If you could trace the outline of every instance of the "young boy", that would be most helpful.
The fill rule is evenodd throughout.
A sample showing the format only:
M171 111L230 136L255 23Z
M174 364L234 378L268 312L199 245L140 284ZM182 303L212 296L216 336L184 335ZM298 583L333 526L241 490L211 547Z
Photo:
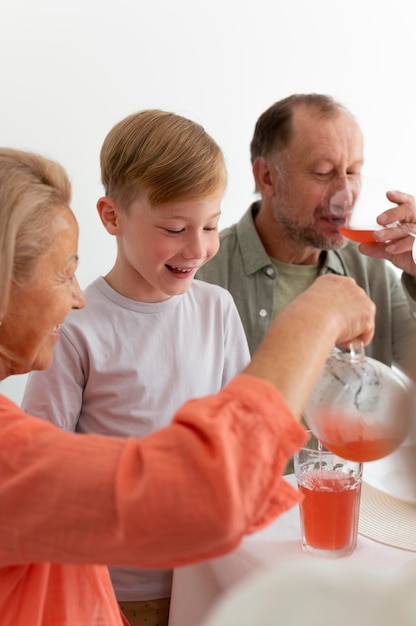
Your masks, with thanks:
M176 410L188 399L216 392L249 362L249 353L242 325L232 299L226 290L194 279L196 271L214 256L219 249L218 226L220 207L226 184L226 171L221 150L200 125L175 114L157 110L147 110L130 115L111 130L103 143L100 159L105 195L98 200L97 207L103 226L117 240L117 257L107 276L97 278L86 290L87 305L83 310L69 315L62 325L60 342L56 345L53 364L45 371L31 373L23 400L23 409L53 422L63 429L85 433L141 436L167 425ZM167 624L172 571L111 568L112 580L119 603L132 625ZM170 493L154 493L154 498L170 498ZM67 469L76 473L77 467Z

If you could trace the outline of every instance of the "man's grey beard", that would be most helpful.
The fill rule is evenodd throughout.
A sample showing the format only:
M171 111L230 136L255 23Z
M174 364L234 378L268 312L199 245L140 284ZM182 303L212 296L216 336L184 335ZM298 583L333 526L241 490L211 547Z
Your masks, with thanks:
M288 238L297 244L299 244L305 247L312 247L321 250L334 250L343 248L347 243L344 237L340 234L331 236L331 237L318 234L313 227L301 227L296 223L281 217L278 219L286 232Z

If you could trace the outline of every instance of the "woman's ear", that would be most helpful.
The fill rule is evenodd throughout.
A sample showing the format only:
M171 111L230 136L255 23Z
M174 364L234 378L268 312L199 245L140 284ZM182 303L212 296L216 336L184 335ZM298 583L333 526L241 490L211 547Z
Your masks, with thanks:
M97 204L97 210L99 214L101 220L104 226L108 232L112 235L116 235L120 234L119 210L115 201L109 197L105 196L98 199Z

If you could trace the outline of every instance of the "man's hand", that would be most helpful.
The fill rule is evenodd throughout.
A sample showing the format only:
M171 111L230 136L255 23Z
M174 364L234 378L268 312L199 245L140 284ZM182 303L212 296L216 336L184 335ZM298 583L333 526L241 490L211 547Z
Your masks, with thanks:
M380 230L375 231L375 235L376 243L371 243L361 244L359 248L363 254L377 258L382 258L388 260L401 270L415 277L416 277L416 266L412 254L412 250L416 235L416 206L414 197L399 191L388 191L387 196L391 202L396 202L397 206L387 210L377 218L379 225L387 227Z

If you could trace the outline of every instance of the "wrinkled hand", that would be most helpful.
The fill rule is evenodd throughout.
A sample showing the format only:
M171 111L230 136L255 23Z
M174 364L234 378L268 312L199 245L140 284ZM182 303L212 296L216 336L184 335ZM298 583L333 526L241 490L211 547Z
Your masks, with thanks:
M353 278L328 274L317 278L310 287L301 293L275 317L258 348L244 372L250 375L269 381L278 389L295 417L300 418L307 398L321 371L330 351L336 343L348 348L351 341L358 339L366 346L374 336L375 306L362 288L358 286Z
M415 277L416 277L416 266L412 256L412 249L415 238L412 234L412 231L416 237L416 209L415 198L411 195L396 191L388 191L387 196L390 201L397 203L397 206L387 210L376 219L381 226L387 226L390 224L397 224L397 225L375 231L376 243L371 243L361 244L359 248L363 254L377 258L383 258L390 261L398 268Z
M315 306L319 307L320 315L326 317L329 325L335 320L335 331L337 335L335 342L348 348L350 342L356 339L361 340L365 346L370 342L374 334L375 316L376 308L374 303L362 288L358 286L353 278L329 274L318 277L303 295L309 300L304 304L309 308Z

